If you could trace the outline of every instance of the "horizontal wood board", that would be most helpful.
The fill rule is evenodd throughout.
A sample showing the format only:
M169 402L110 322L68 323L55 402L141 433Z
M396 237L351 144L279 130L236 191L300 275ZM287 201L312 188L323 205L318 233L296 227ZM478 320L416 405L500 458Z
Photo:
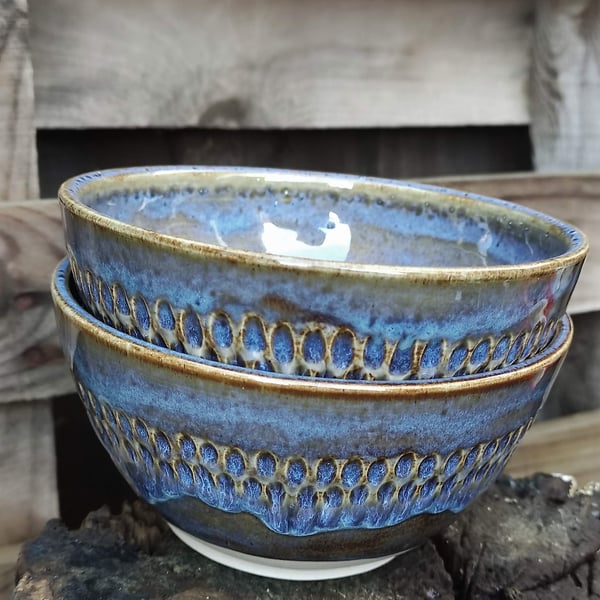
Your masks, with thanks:
M101 6L92 0L30 0L30 23L38 128L157 127L291 128L379 127L493 124L522 124L528 122L527 94L533 2L529 0L429 0L422 2L311 0L230 0L218 1L105 0Z
M0 203L0 403L47 398L69 392L74 388L57 340L55 320L50 295L50 282L52 273L59 260L65 255L63 235L59 209L57 201L30 200L18 203Z

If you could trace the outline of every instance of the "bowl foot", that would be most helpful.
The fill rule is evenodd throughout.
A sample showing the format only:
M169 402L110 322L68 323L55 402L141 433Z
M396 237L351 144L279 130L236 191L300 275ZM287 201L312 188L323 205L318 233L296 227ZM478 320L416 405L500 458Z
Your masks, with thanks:
M178 538L195 551L218 563L237 570L256 575L278 579L305 581L332 579L361 574L375 569L389 562L399 554L395 554L374 558L339 561L299 561L274 559L255 556L221 547L202 540L169 523L167 523Z

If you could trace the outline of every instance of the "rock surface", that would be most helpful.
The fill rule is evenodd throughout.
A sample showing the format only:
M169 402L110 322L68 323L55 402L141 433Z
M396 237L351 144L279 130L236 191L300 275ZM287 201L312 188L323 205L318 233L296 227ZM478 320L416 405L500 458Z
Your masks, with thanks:
M84 600L88 599L147 600L228 600L236 598L389 600L394 599L477 599L562 600L600 598L600 485L575 493L573 483L547 474L523 480L501 479L440 536L415 551L399 557L384 567L360 576L321 582L288 582L247 575L216 564L190 550L173 536L153 509L141 503L126 505L120 515L111 515L106 508L91 513L77 531L69 531L59 520L51 521L41 535L24 547L19 560L14 600Z

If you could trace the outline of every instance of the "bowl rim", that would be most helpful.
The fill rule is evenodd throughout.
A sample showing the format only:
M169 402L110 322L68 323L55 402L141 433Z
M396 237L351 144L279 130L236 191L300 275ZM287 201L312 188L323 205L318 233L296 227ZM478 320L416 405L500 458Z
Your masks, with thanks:
M64 210L113 235L197 257L221 258L229 264L242 264L329 275L359 275L364 278L385 277L409 282L436 281L472 281L509 280L539 276L583 261L589 250L589 242L586 235L576 227L554 217L522 205L491 197L434 185L408 181L313 171L251 167L226 167L191 165L157 165L108 169L88 172L73 177L60 184L58 199ZM561 254L536 261L486 266L411 266L359 263L293 257L232 248L153 231L107 216L78 200L79 190L87 184L104 180L123 180L130 177L151 179L155 177L167 178L182 174L187 176L204 175L216 177L263 178L266 182L283 183L320 184L339 189L353 189L364 193L381 191L410 193L416 197L421 194L441 195L452 198L454 202L465 203L474 202L521 214L529 219L539 221L557 229L567 244L567 250Z
M189 376L255 389L301 395L308 394L328 398L397 400L401 399L412 400L423 398L444 400L451 393L476 393L526 380L536 380L565 356L571 344L573 333L573 325L570 316L566 312L557 324L560 328L549 346L540 353L522 362L494 371L457 377L426 380L411 380L395 382L338 380L331 378L315 378L258 371L243 367L217 363L157 346L124 333L104 323L85 310L71 292L72 277L69 259L65 258L57 265L52 278L51 292L55 309L67 321L97 342L114 351L148 364Z

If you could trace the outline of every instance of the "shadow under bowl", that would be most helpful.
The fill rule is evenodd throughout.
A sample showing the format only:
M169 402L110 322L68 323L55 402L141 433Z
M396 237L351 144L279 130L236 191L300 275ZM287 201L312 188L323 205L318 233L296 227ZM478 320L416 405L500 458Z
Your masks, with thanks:
M55 271L52 289L61 341L92 426L117 467L140 497L153 504L187 544L226 564L259 574L300 579L335 577L371 569L440 531L495 480L542 405L572 339L572 326L567 314L560 320L545 351L517 367L507 367L494 373L428 382L350 382L259 373L245 368L219 365L157 347L117 331L88 314L75 298L67 259Z
M561 321L589 246L583 234L569 225L525 207L453 190L404 182L339 175L276 170L215 167L142 167L85 174L68 181L60 188L66 242L76 284L86 307L96 316L117 329L160 346L213 361L286 374L358 380L425 380L491 371L524 361L545 349L548 331Z

